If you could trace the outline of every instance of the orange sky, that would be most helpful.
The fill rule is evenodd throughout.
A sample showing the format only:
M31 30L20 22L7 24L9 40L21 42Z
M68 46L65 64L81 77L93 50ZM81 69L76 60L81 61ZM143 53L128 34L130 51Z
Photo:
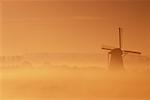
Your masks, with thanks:
M135 0L130 1L126 0L121 1L115 0L106 0L108 1L97 0L91 1L93 0L72 0L74 1L66 0L40 0L36 1L30 0L25 1L23 0L5 0L2 3L2 14L1 12L2 20L2 34L1 38L2 38L1 42L2 46L1 51L2 49L2 55L13 55L25 53L36 52L64 52L68 53L68 52L91 53L103 53L100 46L104 45L117 46L117 41L118 37L117 34L118 30L117 29L119 26L123 28L123 48L131 50L137 50L143 52L143 54L150 55L150 47L148 46L150 42L150 28L149 30L150 22L150 2Z

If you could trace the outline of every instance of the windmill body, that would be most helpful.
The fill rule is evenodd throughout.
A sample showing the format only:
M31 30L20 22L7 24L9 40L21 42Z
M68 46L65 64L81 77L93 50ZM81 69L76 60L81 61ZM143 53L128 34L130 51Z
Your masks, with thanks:
M114 70L123 70L124 69L123 65L123 61L122 57L123 53L121 49L119 48L114 48L116 49L112 49L110 53L111 54L110 65L109 64L109 69Z
M110 55L109 69L112 70L124 70L123 57L124 54L129 53L141 54L141 52L126 50L122 50L122 44L121 40L122 42L121 32L121 28L119 28L119 48L112 48L104 47L101 49L108 50L109 50L108 55Z

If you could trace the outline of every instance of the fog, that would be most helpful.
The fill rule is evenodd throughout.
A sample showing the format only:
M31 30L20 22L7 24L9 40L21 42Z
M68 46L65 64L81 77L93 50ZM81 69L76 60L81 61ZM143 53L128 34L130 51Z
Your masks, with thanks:
M150 99L150 78L149 59L143 56L129 55L124 58L124 66L125 70L121 71L112 71L108 70L108 64L106 55L96 54L67 54L69 55L63 54L28 54L30 55L18 56L9 56L1 57L0 62L1 62L0 71L0 77L1 83L0 88L1 100L146 100Z
M2 100L146 100L150 99L150 74L147 70L147 72L139 72L126 70L121 72L122 71L113 71L98 69L91 68L87 69L77 68L50 68L46 67L40 68L31 68L25 67L27 68L5 69L1 69L1 96Z

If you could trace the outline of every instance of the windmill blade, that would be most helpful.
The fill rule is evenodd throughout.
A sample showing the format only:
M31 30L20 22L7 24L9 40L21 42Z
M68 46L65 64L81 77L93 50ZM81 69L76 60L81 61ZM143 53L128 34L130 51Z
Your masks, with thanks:
M103 49L107 50L111 50L115 48L115 47L107 45L103 45L102 48Z
M107 62L109 65L110 61L110 52L108 52L107 56L107 60L108 60Z
M107 50L112 50L114 49L102 47L102 49Z
M140 54L141 54L143 53L135 51L123 50L123 52L128 53Z
M119 47L121 50L122 46L122 39L121 28L119 26Z

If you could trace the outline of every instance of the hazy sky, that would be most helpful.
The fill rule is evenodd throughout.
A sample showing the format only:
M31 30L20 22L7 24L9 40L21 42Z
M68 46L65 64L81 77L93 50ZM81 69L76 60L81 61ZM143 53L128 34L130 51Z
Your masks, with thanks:
M134 0L121 0L123 1L115 0L81 0L46 0L5 0L0 4L2 4L1 11L2 22L1 27L2 31L1 42L2 46L1 50L3 55L13 55L32 52L65 52L94 53L105 53L101 49L101 45L108 45L116 47L118 40L118 26L122 27L123 31L123 48L131 50L135 50L143 52L143 54L150 55L150 49L149 45L150 41L150 2L146 1Z

